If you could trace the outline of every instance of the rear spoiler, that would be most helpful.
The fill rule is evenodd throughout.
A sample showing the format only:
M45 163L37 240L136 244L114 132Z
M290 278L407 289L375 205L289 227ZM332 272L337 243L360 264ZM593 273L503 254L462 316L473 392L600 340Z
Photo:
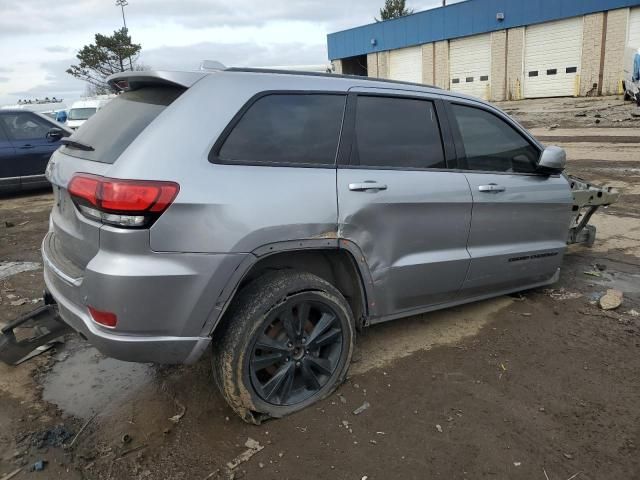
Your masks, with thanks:
M107 83L114 88L118 90L135 90L147 86L172 86L181 87L187 89L206 76L208 72L191 72L169 71L127 71L114 74L107 78Z

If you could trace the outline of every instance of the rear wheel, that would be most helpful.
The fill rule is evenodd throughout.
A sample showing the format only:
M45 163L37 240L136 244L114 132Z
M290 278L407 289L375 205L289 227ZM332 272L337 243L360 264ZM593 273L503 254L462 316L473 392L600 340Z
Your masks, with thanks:
M329 395L344 379L350 362L354 341L354 321L349 305L337 289L317 276L304 272L280 271L267 274L257 279L240 293L227 317L219 338L214 340L213 370L220 390L233 409L246 421L257 423L268 417L281 417L304 408Z

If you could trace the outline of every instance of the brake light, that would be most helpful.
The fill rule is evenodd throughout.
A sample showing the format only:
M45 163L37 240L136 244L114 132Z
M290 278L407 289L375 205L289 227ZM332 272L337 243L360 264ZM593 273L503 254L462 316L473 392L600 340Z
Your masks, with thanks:
M95 175L81 173L74 176L69 183L68 191L77 207L86 217L109 224L124 227L148 227L169 207L179 192L179 185L173 182L138 180L125 180L108 178Z
M106 327L111 328L115 328L117 325L117 317L114 313L102 311L100 311L90 306L89 305L88 309L94 321L99 324Z

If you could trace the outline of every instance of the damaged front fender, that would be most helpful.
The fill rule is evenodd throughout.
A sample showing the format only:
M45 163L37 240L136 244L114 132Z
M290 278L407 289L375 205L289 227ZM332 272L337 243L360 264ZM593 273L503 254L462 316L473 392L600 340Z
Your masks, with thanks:
M594 185L580 178L568 175L567 178L570 183L573 199L572 216L567 243L570 244L584 244L589 247L593 245L596 235L596 226L588 224L594 213L601 207L605 207L617 202L621 194L612 187L602 187Z

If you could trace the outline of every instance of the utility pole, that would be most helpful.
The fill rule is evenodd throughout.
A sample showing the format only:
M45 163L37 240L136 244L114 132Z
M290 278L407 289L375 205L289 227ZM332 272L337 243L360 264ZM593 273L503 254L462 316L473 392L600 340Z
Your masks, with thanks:
M125 33L128 33L128 27L127 29L124 7L129 5L127 0L115 0L115 2L116 6L120 6L121 7L123 22ZM132 64L131 57L129 57L130 70L134 71L133 70Z

